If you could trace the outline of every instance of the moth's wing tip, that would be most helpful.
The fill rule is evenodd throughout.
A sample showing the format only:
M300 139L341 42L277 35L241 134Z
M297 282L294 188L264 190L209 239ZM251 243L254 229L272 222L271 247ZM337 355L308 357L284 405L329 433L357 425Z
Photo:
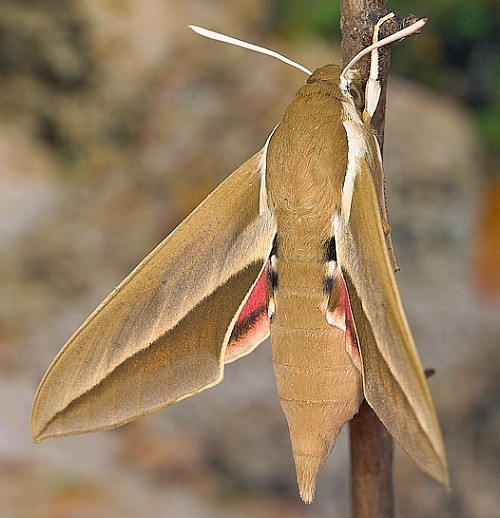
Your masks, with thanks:
M437 467L433 472L429 472L430 476L439 483L448 491L451 489L450 484L449 471L447 463L445 454L439 454L437 459L439 463Z
M48 439L77 435L91 432L92 430L85 429L79 430L65 430L60 428L54 431L51 427L52 420L42 427L35 429L32 426L32 442L36 444L43 442Z
M446 490L450 490L450 482L446 451L438 422L436 416L436 427L434 431L428 432L427 436L427 440L430 447L430 451L427 457L421 462L416 461L418 466L427 474L437 482L441 484ZM414 458L409 451L410 457Z
M32 421L31 428L31 437L33 443L38 444L47 439L53 437L53 435L47 432L47 426L39 423L33 423Z
M42 379L42 381L35 396L32 408L30 425L32 442L36 444L40 443L45 440L54 437L65 435L60 429L55 433L53 425L57 420L58 413L47 411L53 406L52 396L51 392Z
M37 444L41 443L44 439L43 435L36 433L32 432L31 436L33 444Z
M46 438L44 433L45 427L36 416L37 410L37 400L40 393L37 392L33 406L32 411L30 426L32 442L36 444L40 443Z
M418 467L427 475L431 478L438 483L443 486L446 491L450 491L450 485L449 472L445 456L444 459L441 455L437 455L436 462L431 466L422 464L417 462Z
M53 428L51 432L51 424L56 420L56 416L52 416L48 419L43 419L35 416L36 408L34 408L32 413L31 424L31 431L32 443L38 444L50 438L66 435L63 431L60 430L55 433Z

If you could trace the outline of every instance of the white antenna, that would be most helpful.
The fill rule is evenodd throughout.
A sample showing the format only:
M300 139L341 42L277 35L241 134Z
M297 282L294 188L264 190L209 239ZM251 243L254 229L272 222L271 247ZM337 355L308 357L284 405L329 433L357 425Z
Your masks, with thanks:
M427 22L427 18L424 18L417 21L412 25L401 30L365 48L358 53L353 58L344 69L341 74L341 78L345 78L347 73L357 62L361 58L372 51L398 40L402 39L422 29Z
M265 48L219 33L193 25L187 26L197 33L207 38L219 41L244 48L273 57L302 71L308 75L313 73L305 67L276 52L269 49Z

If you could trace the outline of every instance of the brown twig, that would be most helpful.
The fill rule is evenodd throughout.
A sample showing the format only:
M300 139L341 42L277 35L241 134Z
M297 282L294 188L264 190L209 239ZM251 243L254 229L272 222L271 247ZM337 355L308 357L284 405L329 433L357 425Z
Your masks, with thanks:
M350 424L352 514L354 518L393 518L395 514L392 470L393 440L370 406L364 400L359 412L352 420ZM344 65L359 51L371 43L374 24L388 12L386 0L341 0L342 57ZM381 94L377 109L371 123L379 141L380 149L383 150L387 79L390 60L390 47L383 47L379 52L379 77L381 85ZM402 18L397 16L381 27L381 38L415 22L415 17ZM364 84L368 78L370 57L366 56L360 63L359 67Z
M350 423L351 471L351 485L352 517L357 518L394 518L394 498L392 472L393 440L385 428L367 402L363 401L360 410Z
M340 23L342 36L341 47L343 64L347 64L353 56L372 42L373 28L376 22L383 16L389 12L386 0L341 0L341 19ZM379 76L381 87L381 94L377 109L371 122L372 127L376 132L381 150L383 150L387 81L390 59L391 45L379 48ZM412 24L418 19L414 16L402 17L396 14L394 18L383 24L380 30L380 39ZM370 56L366 55L357 66L360 70L364 84L369 76Z

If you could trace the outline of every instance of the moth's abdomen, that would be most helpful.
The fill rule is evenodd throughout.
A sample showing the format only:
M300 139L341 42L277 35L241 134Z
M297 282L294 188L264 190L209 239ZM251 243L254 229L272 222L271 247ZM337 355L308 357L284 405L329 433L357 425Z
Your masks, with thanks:
M336 89L324 83L318 82L303 89L289 107L269 142L266 164L266 188L268 204L277 221L277 240L270 258L270 284L272 288L269 303L271 340L278 393L289 427L300 493L303 501L312 502L317 473L332 448L339 430L357 411L362 398L361 375L346 350L344 332L326 321L328 289L332 289L328 276L328 262L334 259L328 251L335 248L326 246L334 236L333 216L340 208L348 161L347 135L342 122L343 108Z
M323 283L325 265L281 260L275 261L279 285L274 294L275 310L271 325L271 340L278 395L289 426L300 492L306 502L312 501L318 471L328 455L343 424L357 412L362 398L361 374L354 365L346 350L344 333L326 322Z

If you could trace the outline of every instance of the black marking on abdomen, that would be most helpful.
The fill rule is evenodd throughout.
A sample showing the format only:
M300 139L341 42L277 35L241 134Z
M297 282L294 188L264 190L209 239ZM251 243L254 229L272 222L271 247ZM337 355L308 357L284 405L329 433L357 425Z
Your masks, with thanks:
M269 265L267 270L267 274L268 282L272 293L278 288L278 273L276 267L276 262L278 251L278 239L277 235L275 235L272 246L269 259Z
M276 257L278 252L278 237L276 234L273 240L272 247L270 253L270 257Z
M324 293L329 296L331 292L335 282L335 278L330 275L325 276L325 277L323 281L323 287Z
M337 258L336 245L335 237L331 237L331 238L325 241L323 247L324 245L324 261L326 262L330 262L332 261L337 262Z
M278 287L278 274L276 270L271 266L270 266L267 271L268 281L272 291L274 292Z

